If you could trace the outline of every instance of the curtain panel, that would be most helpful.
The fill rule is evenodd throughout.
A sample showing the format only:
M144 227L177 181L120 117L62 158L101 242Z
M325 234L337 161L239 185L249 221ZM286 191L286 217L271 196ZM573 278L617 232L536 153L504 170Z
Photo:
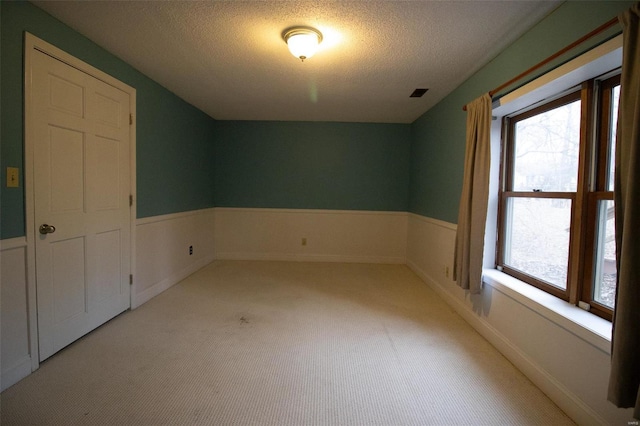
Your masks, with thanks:
M488 93L467 104L466 143L463 184L460 202L454 256L453 278L459 286L475 294L481 292L485 226L487 214L491 154L490 149L490 134L492 115L492 100Z
M623 53L615 163L615 187L614 192L615 208L617 274L617 287L612 338L612 360L608 397L617 407L634 407L634 417L640 420L640 223L640 3L637 3L618 17L623 28Z

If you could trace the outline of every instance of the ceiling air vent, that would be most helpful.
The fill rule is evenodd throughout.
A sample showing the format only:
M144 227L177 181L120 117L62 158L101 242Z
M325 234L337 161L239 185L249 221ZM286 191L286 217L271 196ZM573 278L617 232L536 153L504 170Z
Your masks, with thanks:
M430 89L422 88L418 88L414 90L410 96L411 97L421 97Z

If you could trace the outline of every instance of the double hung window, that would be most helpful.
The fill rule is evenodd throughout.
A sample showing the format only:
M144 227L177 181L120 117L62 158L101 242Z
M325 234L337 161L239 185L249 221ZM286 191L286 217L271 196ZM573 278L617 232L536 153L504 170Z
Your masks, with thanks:
M575 89L553 100L505 118L503 124L502 160L499 205L498 267L505 272L569 302L580 305L609 320L614 309L616 272L613 203L615 140L619 91L619 75L607 78L588 80Z

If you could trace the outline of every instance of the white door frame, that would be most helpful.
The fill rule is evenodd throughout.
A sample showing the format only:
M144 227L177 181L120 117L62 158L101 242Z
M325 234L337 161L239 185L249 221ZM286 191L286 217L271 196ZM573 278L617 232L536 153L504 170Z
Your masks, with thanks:
M36 291L36 273L35 250L36 226L34 220L35 215L34 180L34 161L33 118L31 112L31 99L32 95L31 78L32 56L36 50L44 53L128 94L130 101L131 123L129 127L130 149L130 193L134 199L130 211L131 274L135 277L136 201L136 89L44 41L27 32L25 36L24 97L24 112L25 116L24 129L25 145L24 172L27 254L27 284L29 347L32 368L34 372L39 366L39 360ZM133 300L136 287L135 280L130 289L130 307L134 309Z

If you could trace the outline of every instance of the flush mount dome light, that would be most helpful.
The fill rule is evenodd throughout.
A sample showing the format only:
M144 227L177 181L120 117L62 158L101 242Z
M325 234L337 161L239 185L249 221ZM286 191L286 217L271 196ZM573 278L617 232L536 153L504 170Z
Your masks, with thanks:
M322 34L316 29L308 27L295 27L287 30L283 33L283 38L287 44L290 51L294 56L302 61L311 57L315 54L322 39Z

